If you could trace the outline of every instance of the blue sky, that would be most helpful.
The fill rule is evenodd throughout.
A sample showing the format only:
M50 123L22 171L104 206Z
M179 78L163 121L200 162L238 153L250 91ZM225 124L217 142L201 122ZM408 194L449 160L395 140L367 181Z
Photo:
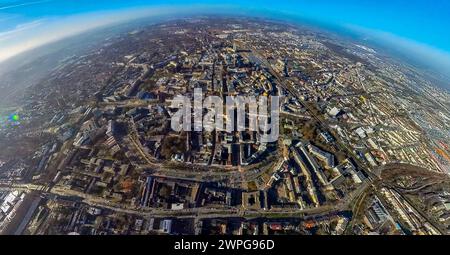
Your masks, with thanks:
M218 11L223 10L247 12L254 14L269 14L281 19L286 15L309 19L358 31L379 40L385 41L387 45L415 54L420 58L427 58L450 68L450 1L446 0L301 0L294 1L284 0L265 0L247 1L225 0L220 1L200 0L195 1L189 0L182 1L178 0L166 1L120 0L0 0L0 62L25 50L74 34L103 25L136 17L166 13L194 12L199 9ZM278 13L273 15L274 10Z

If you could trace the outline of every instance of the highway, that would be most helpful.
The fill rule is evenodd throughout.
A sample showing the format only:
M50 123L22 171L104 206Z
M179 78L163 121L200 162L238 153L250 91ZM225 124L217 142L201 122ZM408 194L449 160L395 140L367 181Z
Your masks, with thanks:
M150 105L154 105L160 102L158 101L160 100L153 99L155 100L150 100L132 99L129 99L125 100L109 102L99 102L98 105L100 108L116 106L114 107L127 107L131 108L142 107L147 107Z
M281 87L287 91L293 96L299 99L301 98L297 91L293 88L285 83L285 78L280 76L272 67L268 62L258 50L252 46L245 45L252 51L255 58L257 58L260 62L264 64L269 73L276 78L277 82ZM336 139L336 144L340 150L345 151L350 155L351 155L357 164L357 168L363 170L366 174L370 176L371 174L367 168L363 167L365 164L359 160L354 153L353 150ZM304 107L314 120L318 122L322 128L328 130L328 126L325 122L321 117L316 115L310 105L306 104L299 100L300 104ZM242 53L245 55L248 57L248 54Z
M327 205L299 210L294 208L273 209L269 210L262 209L258 210L244 210L241 208L208 208L204 207L183 209L179 210L174 210L158 208L139 208L96 196L58 186L54 186L49 190L45 185L27 184L21 184L5 185L0 184L0 190L9 190L16 189L26 191L36 191L47 198L68 200L82 202L88 205L108 209L116 212L143 216L162 217L169 217L173 216L180 217L197 217L201 218L210 217L242 217L246 218L267 217L289 217L309 215L324 214L334 213L347 210L352 201L365 191L370 183L365 183L347 197L334 205Z

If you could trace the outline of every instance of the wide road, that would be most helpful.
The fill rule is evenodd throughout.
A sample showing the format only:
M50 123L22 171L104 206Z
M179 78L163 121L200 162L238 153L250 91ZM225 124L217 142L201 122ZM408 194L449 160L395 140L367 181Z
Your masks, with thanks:
M297 98L302 106L303 106L316 122L320 124L323 129L328 130L328 126L322 118L321 116L316 115L314 110L310 105L303 103L299 94L296 90L286 83L285 78L279 75L279 73L274 70L268 61L264 58L262 53L260 53L258 49L250 45L244 45L251 50L255 58L256 58L262 63L263 63L269 73L276 78L277 82L281 87L287 91L293 96ZM357 168L361 169L363 171L368 175L372 175L370 171L365 167L365 163L361 162L350 147L342 143L336 139L336 144L339 149L348 153L348 155L351 155L354 160L357 164ZM243 55L249 55L244 52Z
M364 192L371 183L365 182L356 190L347 197L334 205L325 205L317 207L302 209L288 208L267 210L263 209L255 210L245 210L241 208L234 207L226 208L208 208L204 207L196 208L191 208L179 210L173 210L158 208L139 208L129 205L117 202L111 200L58 186L54 186L51 190L45 189L47 187L42 185L26 184L0 185L0 190L5 190L18 189L26 191L35 191L49 198L69 200L82 202L88 205L103 208L122 213L138 215L146 217L197 217L201 218L210 217L242 217L246 218L267 217L302 217L306 215L323 215L343 211L348 209L350 204Z

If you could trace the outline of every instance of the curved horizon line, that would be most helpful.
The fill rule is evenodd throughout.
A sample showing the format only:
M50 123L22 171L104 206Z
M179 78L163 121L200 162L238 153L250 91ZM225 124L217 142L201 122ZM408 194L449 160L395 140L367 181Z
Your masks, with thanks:
M112 11L99 11L76 15L72 15L58 20L50 18L48 23L42 22L39 27L33 26L34 32L42 30L38 35L19 35L23 41L0 48L0 65L15 57L37 48L74 36L96 29L124 23L129 21L173 14L202 14L206 11L213 15L219 13L236 15L243 14L252 17L274 18L261 10L257 11L250 8L237 8L237 6L227 5L221 5L219 9L217 5L197 5L165 5L130 8ZM450 53L448 52L420 42L381 31L377 31L346 24L331 24L339 27L350 30L369 36L377 40L385 46L403 53L407 51L417 53L416 59L442 72L450 69ZM11 30L3 32L8 35L13 34L20 29L22 33L27 30L17 25L16 30ZM285 20L289 22L289 18L276 17L277 20ZM320 27L327 29L318 23L323 23L321 20L311 20L317 22ZM300 14L293 17L300 19L305 19ZM44 2L48 1L36 1L32 3Z

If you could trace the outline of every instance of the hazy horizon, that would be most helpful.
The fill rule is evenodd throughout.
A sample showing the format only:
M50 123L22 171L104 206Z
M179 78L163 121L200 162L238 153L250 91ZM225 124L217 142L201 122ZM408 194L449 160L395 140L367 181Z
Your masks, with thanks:
M401 17L409 18L410 27L406 27L402 30L398 30L399 24L388 26L388 21L383 22L385 27L373 25L374 21L368 21L372 18L366 12L375 6L365 1L356 2L352 0L345 1L339 5L326 1L318 1L314 3L307 3L303 1L282 1L275 4L268 1L258 1L259 4L234 1L223 1L219 3L212 1L155 1L150 4L146 1L134 0L125 2L121 1L109 1L107 5L103 1L75 3L68 1L60 1L56 2L51 0L35 1L27 1L9 0L0 5L0 64L20 54L56 41L102 27L123 23L135 19L161 15L171 15L175 17L188 14L227 14L274 18L281 20L310 20L316 23L337 28L358 34L368 42L375 42L408 57L409 60L420 62L445 75L450 69L450 46L445 43L450 40L448 35L428 36L426 41L421 34L430 34L430 31L419 31L423 28L417 26L412 18L416 13L399 13L398 23L402 23ZM384 7L389 8L384 12L380 12L378 16L385 16L385 20L389 20L396 7L397 1L381 1L377 9ZM430 24L440 19L442 24L448 22L447 17L437 16L430 20ZM422 6L424 1L412 1L409 10L415 6ZM434 5L443 5L447 7L445 3L438 1ZM331 13L339 12L342 17ZM433 27L436 34L439 27ZM275 5L277 11L273 11Z

